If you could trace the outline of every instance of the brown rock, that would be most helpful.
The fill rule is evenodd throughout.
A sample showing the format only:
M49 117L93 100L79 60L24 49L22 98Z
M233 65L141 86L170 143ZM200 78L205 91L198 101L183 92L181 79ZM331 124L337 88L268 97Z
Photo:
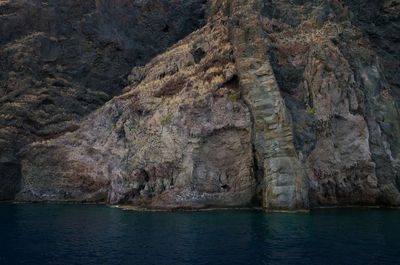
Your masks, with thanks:
M22 27L19 20L14 20L15 6L9 0L1 3L2 35L2 72L0 82L3 95L1 99L0 156L0 186L7 198L19 190L17 201L55 201L100 202L152 208L187 208L260 206L268 210L299 210L323 206L364 205L400 206L400 118L398 110L398 77L395 65L398 53L395 46L398 26L398 9L386 0L369 6L358 1L210 0L203 9L204 1L147 1L126 2L126 8L103 1L83 3L73 2L56 7L42 7L35 1L24 10L24 19L37 16L39 9L45 14L76 5L80 14L92 9L93 15L74 18L71 27L82 27L78 35L64 35L46 27L48 21L59 20L49 15L43 17L33 28ZM80 48L69 56L63 53L63 45L72 42ZM176 7L178 14L184 14L177 22L165 23L163 18L174 17ZM130 10L137 26L124 19L124 14ZM131 34L142 28L147 29L137 40ZM149 33L156 28L166 40ZM23 30L11 35L12 25ZM202 24L203 10L207 15L207 22ZM129 68L131 73L125 78L122 73ZM39 65L40 72L34 70L33 65ZM194 31L178 42L188 31ZM181 29L190 22L186 30Z

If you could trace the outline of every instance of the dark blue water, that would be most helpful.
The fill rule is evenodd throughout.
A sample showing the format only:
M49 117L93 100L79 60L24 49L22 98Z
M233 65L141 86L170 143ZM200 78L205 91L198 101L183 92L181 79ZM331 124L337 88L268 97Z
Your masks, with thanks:
M270 214L254 211L229 211L177 213L133 212L103 206L81 205L0 204L0 264L167 264L400 264L400 210L359 209L321 210L306 214Z

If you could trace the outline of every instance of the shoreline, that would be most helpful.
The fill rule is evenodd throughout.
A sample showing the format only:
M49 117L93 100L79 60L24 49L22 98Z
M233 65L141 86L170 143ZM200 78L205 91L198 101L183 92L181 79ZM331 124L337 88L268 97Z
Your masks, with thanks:
M261 211L267 213L276 213L299 214L308 214L314 211L320 211L338 209L389 209L400 210L399 206L368 205L349 205L327 206L321 206L315 207L305 210L306 209L292 210L278 210L267 209L260 207L220 207L198 208L187 208L189 207L181 208L152 208L140 206L128 205L113 205L102 202L82 202L60 201L40 201L24 202L9 200L5 201L0 201L0 205L11 204L34 204L67 205L100 205L123 210L125 211L146 212L200 212L223 211Z

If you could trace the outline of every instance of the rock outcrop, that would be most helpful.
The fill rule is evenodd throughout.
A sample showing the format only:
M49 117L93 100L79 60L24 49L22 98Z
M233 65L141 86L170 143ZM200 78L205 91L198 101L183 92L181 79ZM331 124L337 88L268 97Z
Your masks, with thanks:
M283 96L293 119L296 151L301 157L310 182L310 201L312 206L343 205L352 205L399 204L398 177L399 158L398 154L399 124L399 114L393 94L399 88L390 85L385 76L380 57L371 45L370 41L358 26L361 13L357 17L343 1L299 1L295 2L283 1L268 1L263 10L264 29L267 35L268 45L271 49L271 60ZM388 5L381 2L382 9Z
M237 206L250 204L254 194L255 182L252 176L253 159L251 145L249 111L240 99L239 83L229 41L226 18L216 15L210 19L206 26L181 41L143 67L134 68L128 78L130 85L124 89L125 93L113 99L98 111L89 116L85 124L76 132L67 134L46 144L31 144L23 154L23 173L22 191L17 195L18 200L97 201L106 201L110 203L132 203L139 206L170 208L182 207ZM44 162L51 157L54 161Z
M51 1L31 1L31 8L21 11L21 5L5 1L0 2L1 19L5 21L1 30L1 72L0 86L2 93L0 109L0 198L11 198L17 192L16 201L64 201L124 204L151 208L262 207L268 210L300 210L323 206L364 205L400 206L400 133L398 55L396 33L399 27L399 1L375 1L372 6L362 5L357 1L322 0L314 1L264 0L144 1L102 1L56 5ZM22 27L21 16L27 21L40 14L41 19ZM54 12L60 12L70 24L62 26ZM380 23L372 24L367 18L384 16Z
M81 119L96 110L116 95L120 95L126 81L126 77L133 66L144 64L182 38L204 24L204 0L157 0L139 1L121 0L115 1L93 0L87 1L73 0L69 1L15 0L4 1L0 2L0 199L11 199L19 189L20 181L20 160L17 154L22 147L32 142L53 139L65 133L78 129Z

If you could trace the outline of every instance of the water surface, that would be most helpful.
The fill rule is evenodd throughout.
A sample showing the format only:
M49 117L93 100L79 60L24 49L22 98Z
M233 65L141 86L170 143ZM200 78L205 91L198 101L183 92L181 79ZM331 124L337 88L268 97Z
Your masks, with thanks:
M0 264L236 264L400 264L400 210L362 209L345 209L313 211L309 214L296 214L266 213L255 211L177 212L173 213L157 212L136 212L96 205L57 205L35 204L0 204Z

